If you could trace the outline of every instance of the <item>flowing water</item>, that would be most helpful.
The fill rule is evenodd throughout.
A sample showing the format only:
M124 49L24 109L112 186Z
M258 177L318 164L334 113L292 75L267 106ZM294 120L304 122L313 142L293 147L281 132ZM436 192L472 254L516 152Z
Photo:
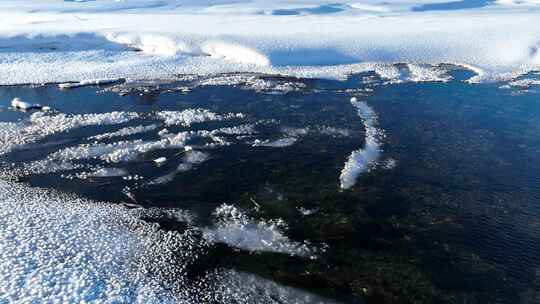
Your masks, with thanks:
M49 221L66 221L59 231L80 229L73 251L88 248L78 243L92 229L103 229L105 244L125 241L127 248L117 250L134 264L147 263L149 270L139 273L138 284L188 302L255 303L536 303L540 301L540 95L536 74L525 75L518 83L466 84L470 73L462 70L450 70L451 80L445 82L389 81L371 73L354 75L345 81L285 78L245 73L204 78L185 76L173 83L133 82L104 86L61 90L56 85L0 87L0 134L5 219L0 221L12 234L1 235L0 245L16 250L25 244L10 242L28 225L9 218L32 218L36 211L24 209L28 195L20 198L10 188L39 192L38 186L60 192L47 199L55 202L55 212L47 213L35 225ZM38 290L55 280L53 275L36 282L26 273L11 270L20 258L4 256L0 276L5 291L31 285ZM101 283L93 287L86 300L111 299L105 287L109 279L104 264L91 265ZM48 106L53 110L19 112L9 107L13 98ZM33 268L34 274L42 271L41 262L60 273L65 265L47 255ZM129 283L120 302L147 301ZM57 219L51 214L64 213L93 217L97 223L75 224L72 215ZM158 236L148 237L135 231L146 225ZM141 250L133 239L143 238L152 250ZM101 241L99 235L88 236L90 244ZM10 208L21 208L26 216L9 212ZM95 260L102 258L92 251L85 254ZM73 208L72 196L83 197ZM36 208L53 208L35 201ZM49 252L38 245L34 252ZM163 296L154 296L153 301L163 302ZM48 296L64 294L51 290ZM61 207L65 200L69 213Z

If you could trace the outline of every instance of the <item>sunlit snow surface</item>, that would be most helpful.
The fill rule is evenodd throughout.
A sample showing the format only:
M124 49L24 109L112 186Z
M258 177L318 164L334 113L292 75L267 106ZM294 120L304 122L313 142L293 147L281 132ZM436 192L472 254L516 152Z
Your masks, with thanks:
M540 64L540 30L536 25L540 9L538 1L474 1L477 5L468 5L468 1L436 1L404 0L387 2L375 1L295 1L287 0L201 1L179 0L153 1L124 0L72 1L47 0L43 1L1 1L0 10L0 84L82 81L71 86L104 81L113 81L122 77L134 79L172 79L179 74L211 74L234 71L276 73L308 77L341 78L352 72L375 70L382 65L402 62L422 64L452 63L467 66L480 74L472 81L479 81L513 77L538 68ZM415 77L417 65L411 72L411 78Z

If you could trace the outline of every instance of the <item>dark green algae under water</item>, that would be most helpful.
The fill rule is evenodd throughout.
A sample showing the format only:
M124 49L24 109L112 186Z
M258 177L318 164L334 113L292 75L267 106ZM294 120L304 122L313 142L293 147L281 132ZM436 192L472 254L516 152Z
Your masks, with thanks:
M181 110L189 108L205 108L219 113L242 112L252 121L273 120L278 124L263 131L270 138L278 136L277 127L330 126L349 130L351 135L334 137L311 134L301 137L294 145L281 148L234 145L215 148L208 152L212 157L192 170L178 174L170 183L148 187L133 187L133 182L119 178L71 180L60 177L64 172L20 177L18 181L41 187L50 187L113 203L129 201L121 190L130 185L137 203L145 207L181 208L195 213L202 226L210 224L211 212L224 202L239 206L254 217L281 218L289 225L287 235L294 240L308 240L314 245L327 248L316 260L279 253L253 252L231 248L223 244L214 246L199 264L194 275L219 266L260 275L286 285L297 287L346 303L540 303L540 93L535 90L501 89L499 84L468 84L462 81L471 75L466 71L453 71L454 80L446 83L435 82L383 84L381 80L365 82L367 74L353 75L346 81L293 79L306 85L303 89L284 93L261 91L239 85L200 86L185 92L175 89L184 83L172 83L132 90L124 94L94 86L60 91L55 85L0 87L0 121L15 121L31 114L8 110L9 102L16 97L50 106L64 113L97 113L115 111L134 111L144 113L162 110ZM349 153L363 146L365 132L362 122L349 100L353 95L366 102L378 114L378 126L384 133L380 165L360 176L352 189L343 191L339 189L339 175ZM40 159L66 145L72 145L91 135L116 130L118 126L88 127L47 138L29 148L8 153L0 158L1 163L21 163ZM151 160L161 155L174 160L176 150L149 153L132 162L123 164L129 171L151 179L168 170L163 167L158 170ZM193 130L236 125L223 121L192 125ZM171 223L163 220L162 229L185 229L181 223ZM317 212L307 217L298 213L300 207ZM385 169L382 163L395 159L396 167ZM144 134L136 137L145 139L152 135ZM137 126L141 121L124 124ZM254 202L261 207L254 211Z

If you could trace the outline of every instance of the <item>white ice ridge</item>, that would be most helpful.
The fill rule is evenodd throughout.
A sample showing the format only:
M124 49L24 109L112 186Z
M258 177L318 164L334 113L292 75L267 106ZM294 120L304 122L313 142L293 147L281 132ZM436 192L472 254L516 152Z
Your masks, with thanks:
M139 114L130 112L114 112L99 114L80 114L76 115L58 114L54 115L40 112L31 115L30 120L12 123L10 122L0 122L0 154L4 154L11 151L15 148L27 144L36 142L48 136L82 127L96 125L111 125L124 123L134 119L139 118Z
M383 2L376 0L309 0L300 2L293 0L147 0L108 1L6 0L0 2L0 71L0 84L9 84L80 81L87 84L89 79L172 79L181 74L209 75L230 72L255 72L310 77L342 78L352 72L373 71L377 66L397 63L432 64L449 63L472 67L481 73L476 81L511 78L540 67L540 27L536 26L540 12L540 4L535 0L519 0L478 1L471 5L469 1L456 1L449 5L443 0L400 0ZM410 79L422 80L431 77L428 70L415 70L420 73Z
M381 151L381 145L380 141L382 136L381 132L377 127L377 114L364 101L358 101L356 97L352 97L351 100L352 105L356 108L360 117L363 121L366 135L365 138L365 144L363 148L352 152L348 158L340 175L340 185L341 189L348 189L354 186L359 175L368 170L379 158Z
M213 227L208 228L204 230L204 238L211 243L224 243L231 246L251 251L272 252L277 252L313 258L315 259L316 249L307 242L298 242L290 240L284 233L287 228L286 224L281 220L256 220L251 218L241 210L232 205L224 204L214 210L215 222Z

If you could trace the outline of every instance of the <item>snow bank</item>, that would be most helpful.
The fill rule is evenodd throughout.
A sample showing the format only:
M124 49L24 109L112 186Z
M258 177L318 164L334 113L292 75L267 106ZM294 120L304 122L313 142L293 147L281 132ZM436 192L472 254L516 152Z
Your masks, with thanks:
M38 1L1 1L0 6L0 70L0 84L84 81L90 79L173 79L180 74L194 74L205 75L229 72L255 72L310 77L342 78L350 73L372 70L379 64L405 63L418 64L412 72L419 74L412 78L422 80L425 70L416 69L424 64L448 63L474 67L484 75L476 81L508 79L532 70L538 70L540 65L540 28L536 27L540 6L536 0L526 1L501 0L487 1L475 8L459 4L445 10L444 1L407 0L387 2L371 0L359 2L350 0L332 1L255 0L193 1L168 0L156 1L93 1L60 3L53 0Z

